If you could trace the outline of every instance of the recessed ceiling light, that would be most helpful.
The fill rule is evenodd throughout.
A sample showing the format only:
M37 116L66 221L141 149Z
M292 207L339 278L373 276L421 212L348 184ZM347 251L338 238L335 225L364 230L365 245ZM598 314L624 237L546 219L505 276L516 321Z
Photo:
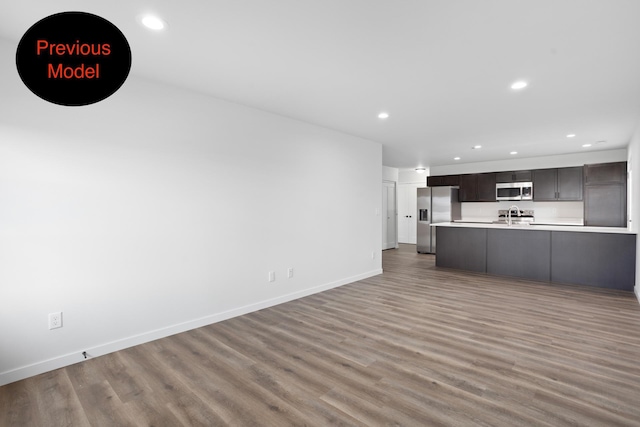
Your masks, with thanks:
M389 117L389 114L386 112L382 112L378 114L378 118L383 119L385 119Z
M476 145L471 148L473 149L480 149L483 147L480 145Z
M427 170L423 167L418 167L420 168L415 168L415 171L420 174L424 173Z
M511 155L515 155L519 153L516 151L511 151L510 153Z
M165 21L158 17L153 15L145 15L140 18L140 22L147 28L149 29L158 31L164 29L167 25Z
M582 147L587 148L592 146L592 144L588 143L584 144L583 143Z
M528 83L524 81L516 81L511 85L511 89L518 90L522 89L526 87L527 87Z
M569 138L573 138L577 135L575 134L567 134L566 137Z
M462 158L458 157L454 157L454 160L459 160Z

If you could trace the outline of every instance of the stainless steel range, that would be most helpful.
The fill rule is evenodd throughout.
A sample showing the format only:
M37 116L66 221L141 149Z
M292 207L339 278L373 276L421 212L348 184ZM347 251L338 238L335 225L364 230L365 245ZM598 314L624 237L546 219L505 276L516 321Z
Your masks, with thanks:
M499 224L507 224L510 216L512 224L526 225L531 223L535 221L534 214L534 210L521 210L516 207L513 207L509 210L498 210L498 220L493 221L494 223Z

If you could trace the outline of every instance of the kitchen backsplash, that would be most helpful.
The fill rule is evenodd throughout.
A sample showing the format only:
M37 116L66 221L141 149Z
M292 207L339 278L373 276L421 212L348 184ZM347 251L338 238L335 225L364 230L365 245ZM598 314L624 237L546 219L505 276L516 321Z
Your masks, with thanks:
M573 223L576 222L582 223L584 217L583 202L544 202L522 201L517 202L501 201L499 202L475 203L461 203L461 214L463 220L483 220L487 219L492 220L497 219L498 215L498 210L507 210L510 206L514 205L518 206L521 210L534 210L534 214L536 222L542 221L563 222Z

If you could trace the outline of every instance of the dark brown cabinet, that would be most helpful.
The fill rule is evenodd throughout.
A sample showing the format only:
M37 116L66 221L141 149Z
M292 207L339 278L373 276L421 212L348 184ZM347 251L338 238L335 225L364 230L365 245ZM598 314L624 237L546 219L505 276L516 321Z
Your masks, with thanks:
M583 167L572 167L568 168L533 170L533 201L579 201L583 200Z
M496 202L496 173L484 173L482 174L470 174L460 175L459 194L459 202Z
M584 201L584 225L598 226L627 227L627 215L626 162L611 163L586 165L582 167L574 167L488 173L433 176L427 177L428 187L447 186L459 186L459 202L496 202L496 182L533 182L533 201Z
M575 167L571 168L564 168L558 169L558 200L568 200L579 201L583 200L583 167Z
M636 257L636 234L571 231L527 230L515 228L483 228L479 225L475 227L436 226L436 237L439 245L436 254L436 266L504 276L510 276L541 281L575 284L633 291L635 283Z
M522 182L532 182L532 171L512 171L510 172L500 172L496 173L496 183Z
M533 176L533 199L536 201L545 201L550 200L555 201L557 198L557 169L546 169L542 170L535 170Z
M626 202L627 197L626 192L627 165L625 161L614 163L585 165L584 176L585 187L584 220L586 226L627 227Z
M487 236L487 229L481 228L469 228L443 227L437 226L435 231L438 244L436 258L436 267L451 268L472 271L482 273L486 273L486 258Z
M460 175L459 202L477 201L477 174L470 174L468 175Z
M478 174L478 188L477 186L478 201L496 202L496 186L495 173L487 173L485 174Z
M612 183L622 184L626 183L627 166L627 162L617 162L613 163L596 164L584 165L584 171L585 185L606 184L614 184Z
M459 186L460 175L445 175L443 176L431 176L427 177L427 187L446 186Z
M590 185L585 187L584 224L588 226L619 227L626 227L626 191L621 185L611 184L603 185Z

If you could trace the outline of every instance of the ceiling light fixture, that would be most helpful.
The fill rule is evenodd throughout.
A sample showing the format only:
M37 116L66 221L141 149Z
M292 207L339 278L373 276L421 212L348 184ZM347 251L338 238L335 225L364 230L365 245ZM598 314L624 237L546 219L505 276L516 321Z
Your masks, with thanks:
M577 135L575 134L567 134L566 137L569 138L573 138Z
M417 167L419 168L415 168L416 173L421 174L425 172L426 170L426 168L422 167Z
M378 114L378 118L383 119L385 119L389 117L389 114L386 112L382 112Z
M140 21L146 28L157 31L164 29L167 25L165 21L160 18L156 16L150 15L145 15L140 18Z
M510 155L515 155L519 153L516 151L512 151L511 150Z
M458 157L454 157L454 160L459 160L462 158Z
M587 148L592 146L592 144L588 143L582 145L583 148Z
M483 147L480 145L476 145L471 148L473 149L480 149Z
M511 89L515 90L519 90L524 88L527 87L528 83L525 81L516 81L511 85Z

